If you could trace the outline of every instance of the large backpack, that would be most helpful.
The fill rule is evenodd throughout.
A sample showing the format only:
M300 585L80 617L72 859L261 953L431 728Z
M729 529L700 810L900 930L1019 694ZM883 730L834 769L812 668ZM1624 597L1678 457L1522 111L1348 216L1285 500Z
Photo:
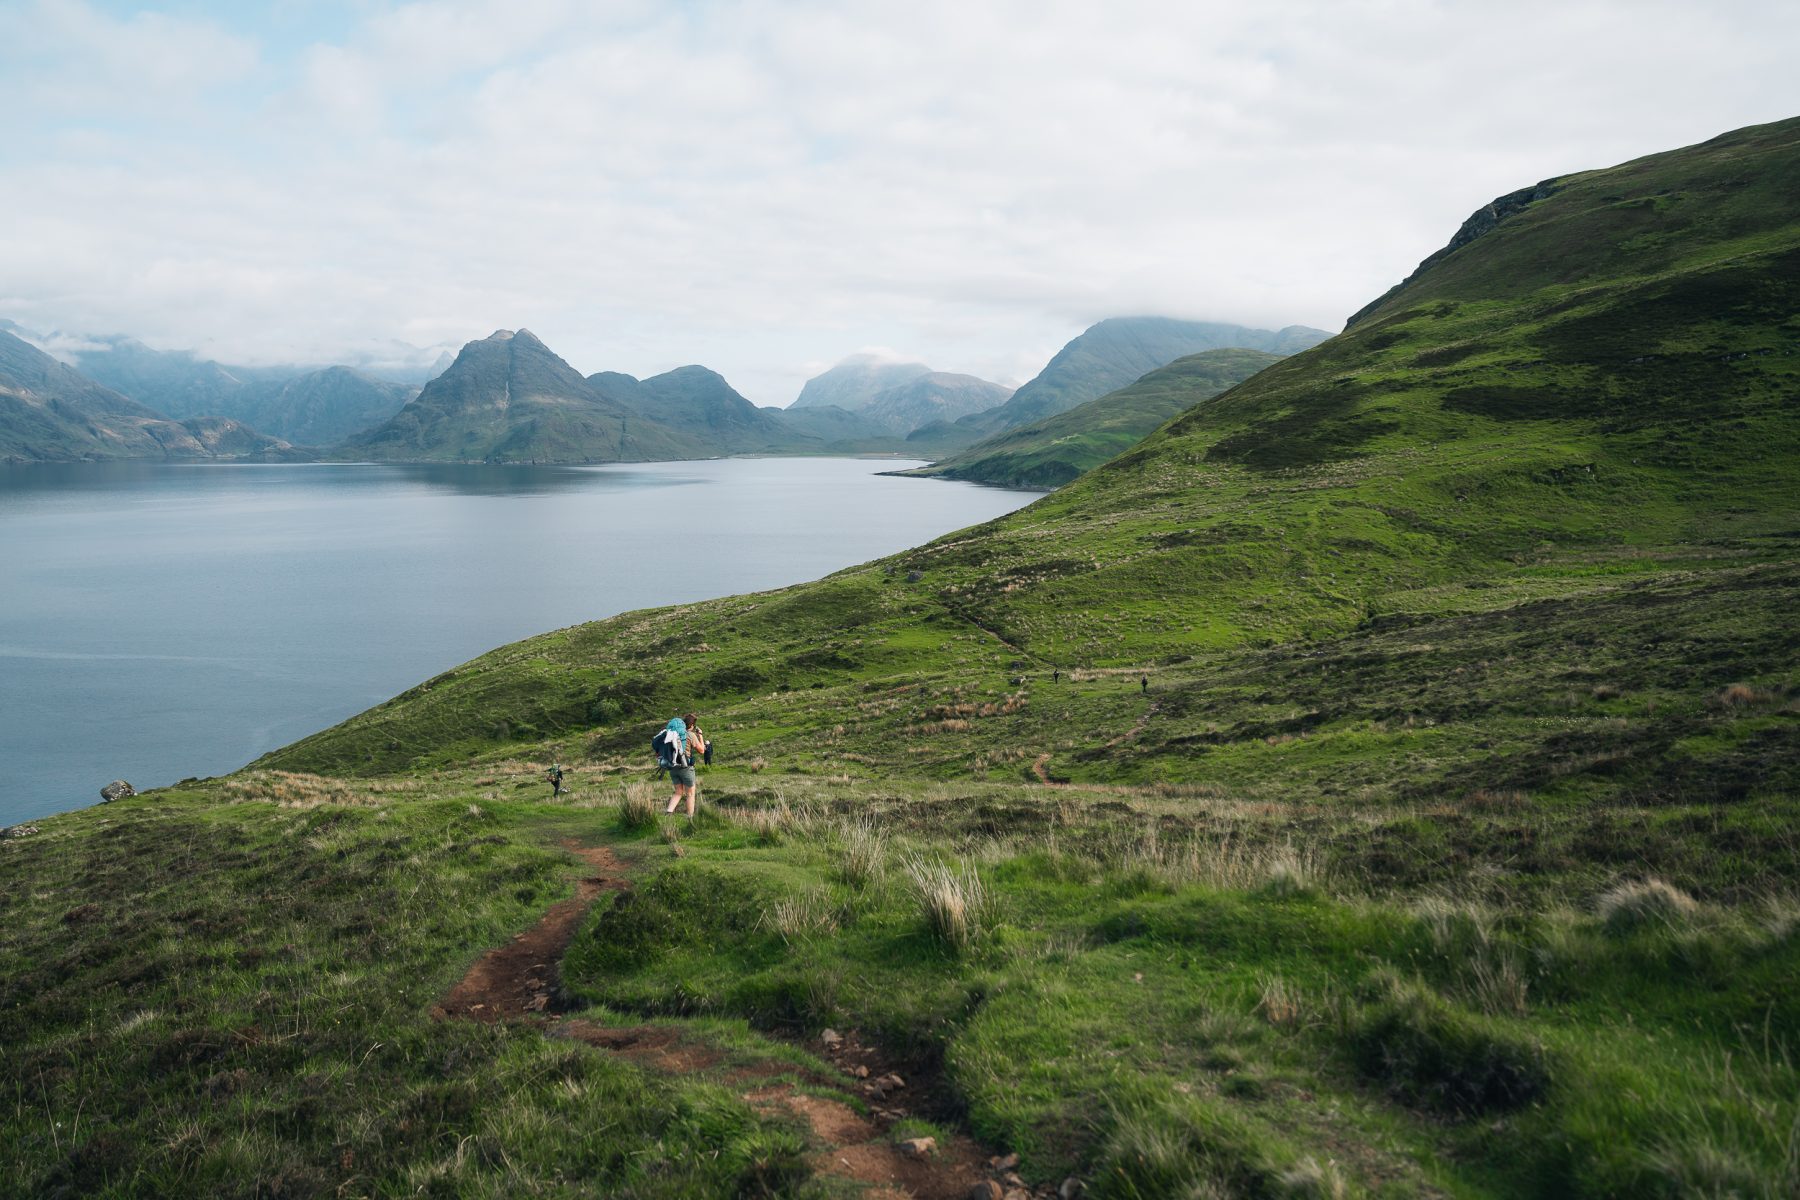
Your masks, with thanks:
M685 739L680 739L680 746L672 745L666 735L668 731L666 727L653 734L651 741L652 750L658 761L659 770L666 770L673 767L688 765L687 749Z

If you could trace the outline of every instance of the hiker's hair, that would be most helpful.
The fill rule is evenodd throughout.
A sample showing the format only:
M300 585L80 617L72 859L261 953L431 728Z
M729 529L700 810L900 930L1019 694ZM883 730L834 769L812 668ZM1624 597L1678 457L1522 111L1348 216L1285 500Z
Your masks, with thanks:
M685 713L682 718L685 724L690 728L696 727L698 721L697 714L691 713Z

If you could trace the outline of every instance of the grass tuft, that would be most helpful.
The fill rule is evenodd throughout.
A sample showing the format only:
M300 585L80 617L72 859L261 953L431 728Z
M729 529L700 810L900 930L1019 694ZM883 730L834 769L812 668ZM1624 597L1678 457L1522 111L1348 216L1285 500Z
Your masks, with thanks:
M1698 904L1692 897L1662 880L1652 878L1639 882L1622 884L1602 895L1597 902L1597 912L1606 933L1613 936L1625 936L1646 928L1669 928L1684 924L1698 911Z
M933 935L955 953L967 952L986 932L991 919L992 900L981 878L972 866L955 867L936 860L912 857L902 864L911 883L920 911Z
M839 876L847 885L860 890L880 880L885 870L886 845L884 836L878 826L865 819L850 819L841 824L836 867Z
M618 827L624 832L638 832L658 825L659 811L651 784L634 783L626 786L621 793L616 806Z

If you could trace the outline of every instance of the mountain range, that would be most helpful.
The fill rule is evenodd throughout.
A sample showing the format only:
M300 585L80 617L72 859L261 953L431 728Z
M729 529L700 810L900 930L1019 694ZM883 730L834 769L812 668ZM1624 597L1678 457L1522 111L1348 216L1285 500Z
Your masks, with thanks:
M207 458L281 455L289 449L286 442L262 435L231 418L201 417L177 422L84 376L11 332L0 331L0 463L135 458Z
M528 330L498 331L486 338L466 344L451 365L396 415L378 427L350 438L333 452L339 458L400 461L601 462L679 459L698 456L699 441L608 395L584 378Z

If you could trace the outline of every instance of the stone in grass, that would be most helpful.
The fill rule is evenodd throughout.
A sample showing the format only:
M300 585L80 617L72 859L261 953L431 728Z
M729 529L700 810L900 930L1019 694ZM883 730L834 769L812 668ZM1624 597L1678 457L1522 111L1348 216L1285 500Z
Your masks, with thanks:
M123 780L116 780L101 788L100 793L103 802L110 802L122 798L134 796L136 791L129 783Z
M1074 1200L1087 1194L1087 1189L1081 1180L1072 1176L1065 1179L1060 1186L1057 1193L1059 1200Z
M827 1049L835 1049L840 1045L843 1039L834 1029L826 1028L820 1035L820 1041Z
M1009 1153L1004 1156L998 1155L990 1157L989 1164L990 1168L997 1173L1002 1173L1016 1169L1020 1160L1017 1153Z
M935 1138L926 1136L907 1139L899 1144L902 1152L906 1157L916 1160L925 1160L935 1155L937 1147Z
M991 1180L987 1180L975 1185L968 1194L968 1200L1003 1200L1004 1194L1003 1190L999 1184Z

